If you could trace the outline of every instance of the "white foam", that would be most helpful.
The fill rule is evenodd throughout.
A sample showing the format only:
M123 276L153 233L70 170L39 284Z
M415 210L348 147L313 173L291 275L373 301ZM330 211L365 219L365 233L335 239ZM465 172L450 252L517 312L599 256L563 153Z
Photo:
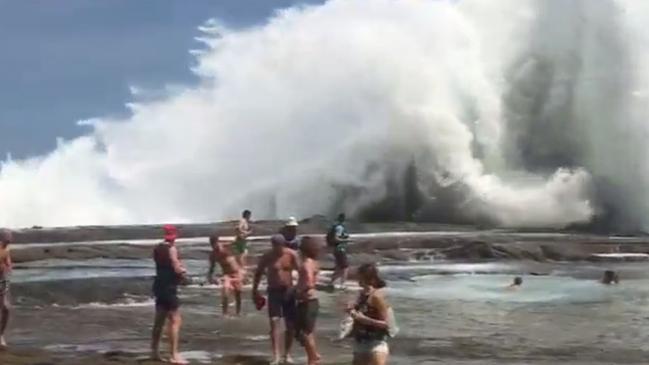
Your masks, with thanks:
M23 160L5 160L0 171L0 227L204 221L234 218L246 206L262 217L310 216L337 208L352 212L385 198L391 182L414 162L418 170L418 182L431 199L444 198L449 190L462 196L450 202L469 219L485 215L504 226L562 227L570 223L588 221L593 213L590 172L617 187L622 198L613 200L619 210L645 222L649 214L647 194L647 104L642 92L649 83L647 69L647 6L643 0L577 1L579 6L548 0L449 1L331 0L319 6L297 7L278 13L263 25L247 29L228 29L211 23L202 28L206 49L196 52L198 86L169 91L165 98L129 102L131 114L124 119L98 118L85 122L92 132L73 140L61 141L51 154ZM340 192L347 192L343 207L335 206Z

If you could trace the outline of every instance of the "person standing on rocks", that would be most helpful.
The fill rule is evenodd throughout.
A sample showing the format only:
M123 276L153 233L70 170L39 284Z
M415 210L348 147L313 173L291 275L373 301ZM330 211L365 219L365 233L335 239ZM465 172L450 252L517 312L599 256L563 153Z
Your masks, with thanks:
M252 292L253 302L258 303L262 297L258 290L260 282L263 276L267 276L268 313L270 320L270 333L273 356L272 364L293 363L290 353L294 336L296 309L295 289L293 283L293 271L298 270L298 264L299 260L296 252L286 247L286 240L282 235L278 234L271 237L272 249L265 253L260 259L254 276ZM284 318L285 327L284 340L284 353L280 362L280 351L281 343L280 322Z
M244 210L236 228L235 235L235 240L232 245L232 249L241 268L245 271L246 269L246 259L248 251L248 239L251 235L253 231L250 226L250 222L252 214L250 210Z
M299 247L299 241L298 234L297 230L299 225L297 219L291 216L279 232L284 236L287 243L287 247L297 251Z
M224 317L229 315L229 301L231 296L234 296L236 307L236 314L238 317L241 313L241 298L243 275L243 271L235 258L222 242L219 242L219 237L215 235L210 237L210 244L212 248L209 261L208 282L216 284L216 282L213 278L214 269L217 263L221 266L222 274L221 280L222 292L222 309Z
M348 276L349 264L347 250L348 250L349 236L344 225L346 218L344 213L339 214L335 223L328 232L326 238L328 246L333 248L333 253L335 261L335 267L334 272L331 278L330 284L331 288L335 287L335 281L339 278L343 289Z
M160 360L159 344L164 324L168 320L168 334L171 355L169 362L173 364L188 364L180 355L178 349L181 322L180 305L177 286L187 280L185 268L180 259L176 244L178 235L177 228L171 225L164 225L164 241L156 246L153 253L156 269L156 275L154 280L153 289L156 305L155 319L152 334L151 350L153 359Z
M10 300L9 296L10 276L12 269L12 263L9 246L13 241L13 236L11 231L7 230L1 230L0 233L0 348L6 348L7 344L5 338L5 333L8 325L10 314Z
M318 257L322 246L320 240L313 237L306 236L302 238L301 244L299 248L302 258L302 260L299 271L299 277L296 289L297 306L296 327L296 338L305 348L308 360L307 365L317 365L320 359L316 344L315 331L316 322L319 310L319 301L317 296L316 287L319 271Z

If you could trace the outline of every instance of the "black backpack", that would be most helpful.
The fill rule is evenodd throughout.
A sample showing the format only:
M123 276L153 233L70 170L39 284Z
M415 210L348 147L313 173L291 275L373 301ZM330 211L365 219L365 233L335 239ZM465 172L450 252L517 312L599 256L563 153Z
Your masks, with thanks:
M326 238L326 242L328 247L335 247L337 243L336 240L336 229L338 225L339 224L336 224L332 225L327 233Z

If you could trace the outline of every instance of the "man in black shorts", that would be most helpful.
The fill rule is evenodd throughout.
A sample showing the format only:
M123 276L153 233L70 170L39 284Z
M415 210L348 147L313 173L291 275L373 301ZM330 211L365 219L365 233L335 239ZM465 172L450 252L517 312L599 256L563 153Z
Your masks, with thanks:
M170 352L171 356L169 362L173 364L186 364L186 361L181 358L178 350L179 336L179 332L181 324L181 317L179 309L180 305L177 288L180 282L185 280L186 271L179 257L175 242L177 238L177 228L167 224L164 228L164 241L156 246L154 250L153 255L156 267L156 274L153 286L153 292L155 297L156 307L155 321L153 327L151 348L152 354L152 358L156 360L160 360L159 344L163 328L167 319L169 321L168 332L168 336L170 343Z
M293 363L290 353L294 336L296 308L296 301L292 273L298 269L298 257L295 251L286 247L286 240L280 233L271 237L272 248L262 256L258 264L254 277L252 293L254 303L258 302L260 295L258 288L262 277L266 274L268 285L267 291L268 297L268 313L270 320L273 357L271 364ZM280 362L280 322L283 317L285 324L285 345L283 358Z

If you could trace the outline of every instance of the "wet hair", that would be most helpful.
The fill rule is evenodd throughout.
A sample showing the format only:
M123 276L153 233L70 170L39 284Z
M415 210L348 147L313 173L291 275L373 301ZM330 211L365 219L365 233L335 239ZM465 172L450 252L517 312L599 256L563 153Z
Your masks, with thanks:
M611 270L606 270L604 273L602 280L603 283L606 284L618 283L619 281L619 277L617 273L615 271Z
M0 243L7 245L13 242L13 235L11 231L6 229L0 229Z
M522 285L523 281L522 277L515 277L513 283L518 286Z
M337 221L340 222L344 222L346 218L346 217L345 213L340 213L337 218Z
M374 263L365 263L358 268L358 272L359 278L369 284L378 289L383 288L387 286L386 282L380 277L379 271L377 267Z
M251 215L252 214L251 211L246 209L242 213L242 217L245 218L249 218Z
M214 245L218 243L219 239L219 236L216 234L211 234L209 238L210 245L214 246Z
M319 240L313 237L309 236L303 236L299 248L300 252L306 257L316 260L318 259L320 253L321 245Z

